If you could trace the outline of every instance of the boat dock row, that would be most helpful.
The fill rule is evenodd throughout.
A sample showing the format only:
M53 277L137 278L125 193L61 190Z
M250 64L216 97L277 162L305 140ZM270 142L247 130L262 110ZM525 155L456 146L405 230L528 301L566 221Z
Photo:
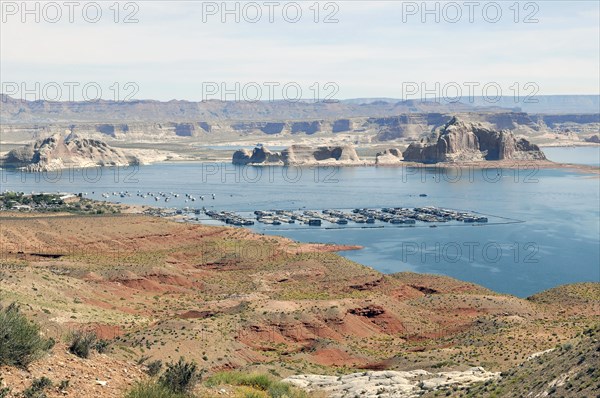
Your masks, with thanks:
M205 214L213 219L224 222L224 223L236 226L247 226L254 225L254 221L245 218L232 212L218 212L208 210L210 211L205 211Z
M375 209L355 209L349 212L335 209L328 209L320 211L310 210L299 211L281 210L255 210L252 215L246 217L230 211L203 211L210 218L232 225L241 226L255 225L252 217L259 223L270 225L295 224L295 223L313 226L321 226L323 222L340 225L345 225L351 222L359 224L372 224L379 222L394 224L405 224L409 226L414 225L417 221L427 223L445 223L453 221L467 223L488 223L488 218L471 212L454 210L429 206L425 207L407 208L402 207Z

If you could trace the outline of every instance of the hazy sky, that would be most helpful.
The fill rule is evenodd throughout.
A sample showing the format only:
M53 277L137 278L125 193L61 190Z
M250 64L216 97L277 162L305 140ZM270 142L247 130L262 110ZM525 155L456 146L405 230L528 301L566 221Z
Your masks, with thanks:
M72 10L73 23L69 21L69 8L61 0L50 5L40 2L28 2L31 14L24 14L21 2L2 1L2 22L0 34L0 71L4 92L19 87L16 97L22 96L23 85L34 92L27 98L55 99L57 85L63 88L59 99L68 99L68 85L80 84L72 89L77 98L81 97L83 84L87 84L89 98L99 86L105 99L113 98L118 82L120 98L133 93L133 99L180 99L197 100L223 97L223 87L231 90L228 99L258 96L258 86L261 99L291 97L300 88L303 98L314 98L319 87L318 98L397 97L420 96L426 88L433 95L469 94L482 95L484 86L508 95L521 94L598 94L600 90L600 10L598 1L538 1L534 2L488 1L427 2L428 15L421 2L381 1L322 1L316 4L313 0L295 2L227 2L231 14L224 14L224 2L176 1L148 1L120 2L118 16L112 1L99 1L93 4L77 3ZM137 22L123 23L128 15ZM96 17L98 7L103 15Z

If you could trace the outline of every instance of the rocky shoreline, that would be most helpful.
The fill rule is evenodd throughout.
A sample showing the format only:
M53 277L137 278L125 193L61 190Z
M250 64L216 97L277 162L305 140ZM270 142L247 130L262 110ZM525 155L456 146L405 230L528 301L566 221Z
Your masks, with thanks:
M440 390L451 387L462 388L477 382L484 382L500 378L500 373L489 372L479 366L463 371L455 371L435 373L431 373L424 370L400 371L369 371L341 376L305 375L291 376L283 380L310 392L317 391L324 391L332 398L352 398L358 396L368 398L416 398L428 392Z

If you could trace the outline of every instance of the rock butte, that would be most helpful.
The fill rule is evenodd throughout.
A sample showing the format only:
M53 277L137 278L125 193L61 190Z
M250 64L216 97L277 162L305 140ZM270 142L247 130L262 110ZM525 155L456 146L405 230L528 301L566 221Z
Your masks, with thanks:
M37 172L64 169L69 167L80 168L100 166L126 166L139 163L139 159L135 156L127 153L122 150L111 147L101 140L84 138L72 133L56 133L49 137L37 141L20 148L12 149L2 160L3 167L21 168L33 172Z
M304 165L325 164L348 165L358 165L363 164L357 154L355 149L351 145L331 146L321 146L314 148L303 145L293 145L288 148L280 152L273 152L262 146L258 146L252 151L246 149L238 150L233 154L232 163L240 165Z
M523 138L517 138L508 130L497 131L485 127L479 123L464 122L455 117L444 126L431 137L420 142L411 144L403 154L405 160L426 163L451 162L467 162L493 160L546 160L545 156L538 146L531 143Z

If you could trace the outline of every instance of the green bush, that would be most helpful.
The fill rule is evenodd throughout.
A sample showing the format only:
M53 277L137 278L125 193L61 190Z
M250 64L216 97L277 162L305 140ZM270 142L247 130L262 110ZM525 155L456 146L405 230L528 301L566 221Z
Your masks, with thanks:
M253 388L264 391L272 398L308 398L308 395L302 391L295 388L289 384L278 381L270 376L263 374L247 374L239 372L222 372L214 375L207 379L205 384L209 387L214 387L223 384L252 387Z
M73 354L81 358L88 358L90 354L90 351L96 342L97 337L95 333L91 332L80 331L76 331L71 335L70 340L69 351Z
M30 387L27 388L23 393L24 398L46 398L45 390L53 384L51 380L46 377L42 377L37 379L34 379Z
M63 380L59 383L58 388L59 391L63 391L67 390L70 384L70 380L64 379L66 380Z
M147 367L146 372L149 376L153 377L159 374L159 373L162 368L163 364L161 360L154 360L146 365Z
M267 391L270 397L275 398L289 398L294 396L291 385L284 383L278 382L273 382Z
M125 396L125 398L191 398L192 396L188 394L184 393L180 393L174 392L167 387L159 383L149 382L143 382L135 385Z
M99 353L106 353L109 347L110 343L108 340L101 339L103 340L99 340L94 344L93 348Z
M28 320L20 311L18 306L14 303L4 308L0 308L0 365L5 365L25 368L33 361L41 356L55 345L53 339L44 339L40 334L40 329L38 325Z
M182 356L177 363L169 363L165 371L159 379L159 383L168 388L170 391L178 393L184 393L189 391L194 388L198 381L200 381L201 375L195 362L186 362Z

